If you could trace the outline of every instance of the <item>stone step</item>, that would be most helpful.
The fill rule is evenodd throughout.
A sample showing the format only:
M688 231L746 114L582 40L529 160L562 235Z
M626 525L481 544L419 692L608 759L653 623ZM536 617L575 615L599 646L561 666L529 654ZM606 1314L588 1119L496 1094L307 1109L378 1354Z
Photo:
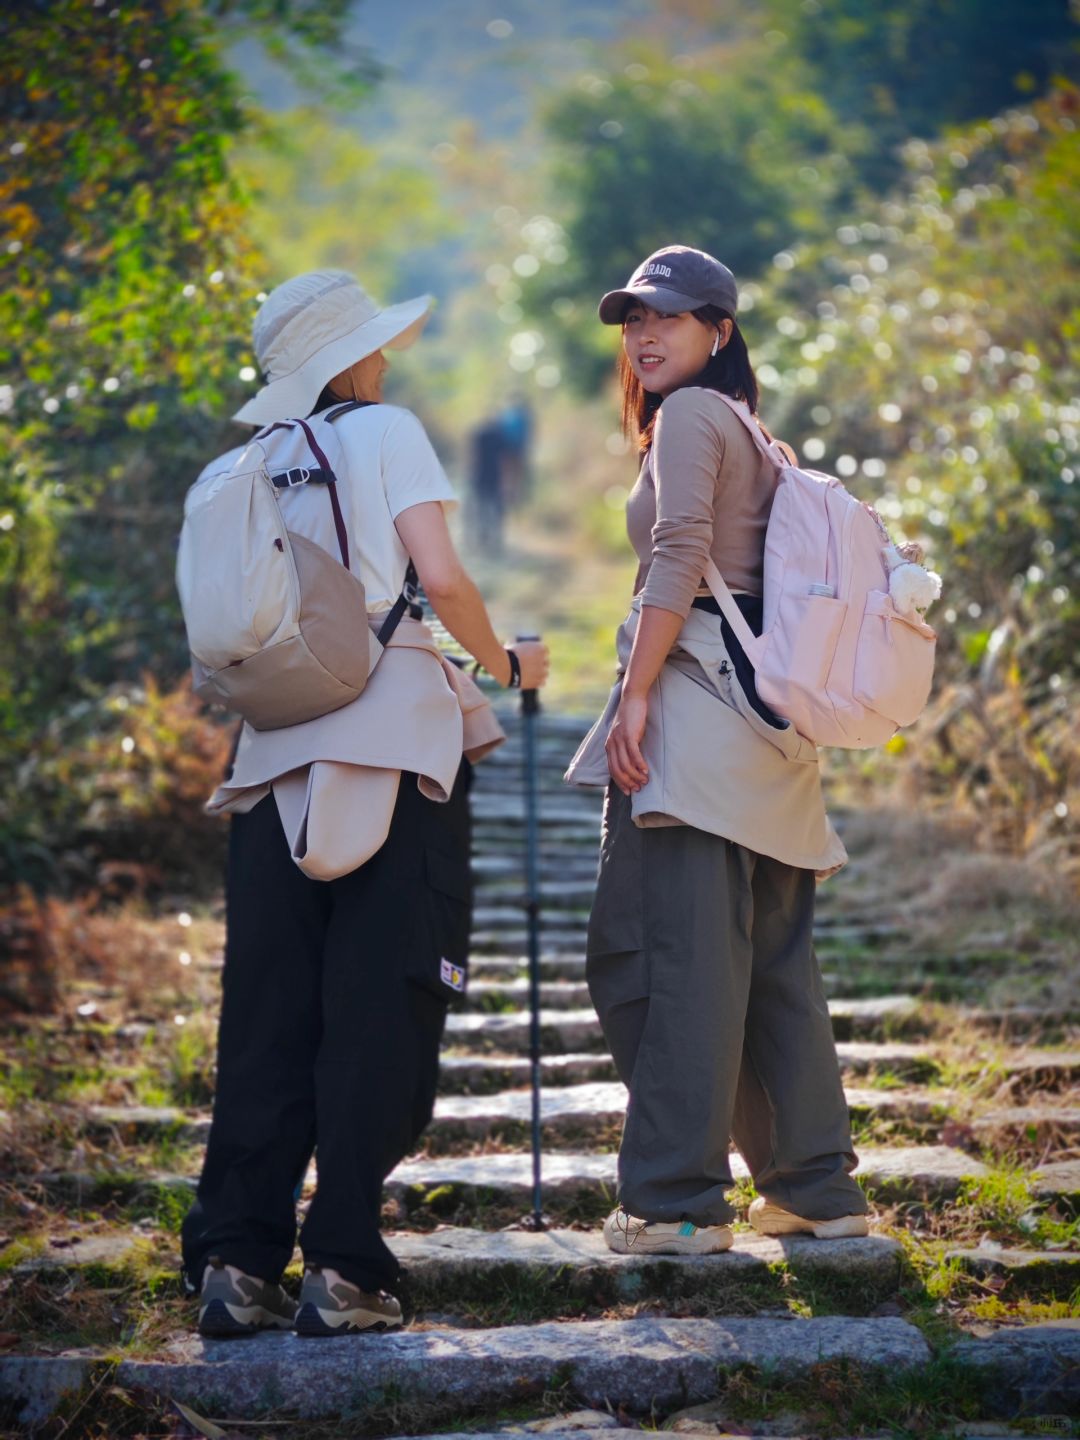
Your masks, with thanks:
M941 976L912 969L901 975L880 976L872 967L857 972L830 969L822 971L822 982L828 997L837 999L864 998L893 993L899 980L909 988L909 993L928 1000L959 1000L983 992L986 978ZM512 978L484 978L485 957L480 956L472 967L467 1000L468 1008L507 1012L527 1006L529 1002L527 963L523 975L519 961L514 967L518 973ZM583 977L584 965L577 971L582 978L575 980L542 979L542 1004L549 1009L577 1008L590 1004L589 993ZM551 932L541 929L541 943ZM501 974L513 973L508 965Z
M387 1233L386 1240L405 1268L407 1301L417 1310L449 1309L464 1303L485 1304L507 1287L523 1298L527 1286L535 1292L534 1304L554 1315L560 1307L603 1307L677 1295L681 1301L706 1301L733 1306L750 1291L760 1309L770 1280L779 1281L773 1299L782 1303L781 1277L769 1268L781 1266L801 1280L837 1280L850 1289L865 1287L863 1313L897 1290L904 1247L883 1235L823 1242L806 1236L775 1239L738 1230L730 1250L711 1256L685 1257L611 1252L598 1230L551 1229L540 1233L509 1229L493 1232L445 1226L429 1233Z
M842 1040L880 1036L884 1030L898 1023L910 1030L918 1028L920 1002L909 995L895 995L869 999L839 999L828 1002L835 1037ZM528 1051L530 1017L523 1011L498 1014L481 1014L464 1011L448 1015L446 1033L455 1046L467 1044L477 1051L497 1049L515 1052ZM595 1050L603 1047L603 1036L594 1010L583 1007L577 1010L541 1009L542 1047L553 1054Z
M586 921L583 915L570 924L566 915L542 916L539 930L545 950L578 952L584 948L586 937ZM491 929L474 929L470 939L470 951L471 955L502 954L508 949L526 954L530 939L525 928L495 928Z
M882 983L894 985L898 979L935 977L964 979L978 976L977 983L984 983L987 970L997 971L998 962L977 965L952 957L869 952L857 955L847 951L833 952L826 932L824 939L815 938L817 958L839 982L853 973L861 978L877 977L882 970L889 972L881 978ZM528 954L508 952L503 954L482 955L472 967L473 977L489 979L513 979L528 973ZM554 952L547 947L541 957L541 975L550 979L584 979L586 961L584 953ZM1001 960L1002 969L1007 967L1008 956ZM521 917L518 913L515 923L520 926Z
M1080 1158L1059 1161L1041 1162L1032 1173L1032 1191L1038 1201L1056 1205L1080 1218Z
M538 808L538 819L541 826L564 825L590 831L594 842L598 843L601 805L597 798L582 792L576 793L569 788L557 799L546 800ZM525 812L524 798L501 790L488 793L473 793L470 797L470 807L474 824L511 824L524 830Z
M943 1259L966 1273L980 1278L1009 1277L1011 1291L1018 1283L1025 1292L1034 1291L1063 1299L1071 1298L1080 1282L1080 1249L1035 1250L1009 1247L989 1240L984 1240L975 1248L953 1247L944 1252Z
M519 1220L532 1206L532 1160L527 1153L495 1153L406 1160L389 1176L384 1193L400 1224L415 1216L428 1226L432 1219L453 1219L455 1224L481 1222L481 1228L492 1229ZM909 1202L939 1207L956 1199L963 1182L981 1179L990 1173L985 1165L967 1153L944 1145L858 1147L858 1174L875 1205ZM84 1209L138 1201L150 1205L166 1194L192 1195L196 1175L104 1169L93 1171L57 1171L15 1176L11 1182L32 1199L61 1199ZM617 1156L613 1153L549 1151L543 1155L543 1209L553 1220L598 1225L615 1203ZM1066 1214L1080 1214L1080 1160L1042 1163L1030 1172L1032 1193L1037 1205L1054 1206ZM748 1178L748 1170L739 1153L729 1157L734 1181Z
M443 1139L476 1140L525 1129L531 1122L532 1096L530 1089L516 1089L485 1096L446 1096L439 1099L428 1134ZM554 1087L541 1090L541 1116L545 1132L552 1136L569 1132L581 1138L595 1137L621 1124L626 1108L627 1091L620 1081ZM853 1119L881 1118L923 1128L940 1126L957 1102L956 1092L937 1089L847 1089L846 1097Z
M1002 1329L985 1338L960 1340L951 1351L951 1358L960 1370L975 1370L981 1381L980 1398L986 1414L1032 1416L1034 1410L1053 1425L1052 1434L1068 1434L1069 1418L1080 1415L1080 1320L1070 1319Z
M526 933L522 927L524 907L520 905L512 906L477 904L473 911L473 949L478 936L491 932L506 934L505 949L527 952L527 945L514 944L509 938L512 934L515 940ZM572 929L579 938L576 948L583 949L589 909L588 905L573 907L561 903L558 907L550 905L540 911L539 920L541 932ZM550 943L546 948L555 949Z
M430 1202L426 1197L436 1196L438 1213L447 1215L479 1206L525 1212L531 1207L532 1157L521 1152L478 1155L453 1155L404 1161L387 1180L387 1193L409 1212ZM907 1199L937 1205L955 1199L963 1181L987 1176L987 1167L967 1153L945 1146L922 1145L901 1147L859 1147L857 1174L881 1204ZM551 1215L597 1222L614 1203L617 1155L558 1151L543 1156L544 1205ZM749 1178L749 1170L738 1152L729 1156L734 1180ZM1053 1187L1058 1177L1052 1177L1048 1189Z
M442 1055L440 1085L442 1093L488 1093L527 1084L531 1077L531 1061L523 1056L449 1053ZM936 1078L941 1063L933 1047L907 1042L841 1042L836 1046L842 1073L858 1075L874 1070L886 1071L912 1081ZM615 1079L614 1062L604 1052L542 1056L542 1075L544 1085L576 1084ZM1048 1084L1056 1073L1052 1065L1045 1064L1032 1072ZM1070 1077L1073 1069L1067 1064L1062 1072ZM1030 1071L1024 1067L1019 1073L1026 1075Z
M85 1356L7 1356L0 1359L0 1389L22 1426L41 1425L68 1397L108 1372L108 1385L178 1400L202 1413L244 1420L295 1414L307 1420L352 1414L361 1403L369 1413L383 1395L427 1403L434 1418L498 1407L546 1392L556 1375L586 1405L603 1406L610 1400L638 1414L715 1397L727 1370L752 1365L789 1377L805 1375L824 1361L843 1358L856 1368L919 1369L930 1363L929 1346L917 1328L898 1317L822 1318L640 1319L508 1326L493 1330L436 1328L379 1336L346 1336L321 1346L289 1333L255 1335L242 1344L191 1337L165 1344L156 1360L97 1361Z
M1022 1141L1041 1150L1049 1147L1058 1152L1080 1146L1080 1108L1049 1105L1028 1105L996 1108L978 1115L970 1121L972 1132L977 1140L996 1149Z
M44 1272L77 1271L100 1267L109 1270L121 1269L138 1251L140 1243L145 1244L147 1237L131 1232L80 1235L71 1233L71 1225L65 1226L65 1234L44 1244L41 1249L20 1259L16 1256L10 1261L10 1273L21 1278Z
M520 1088L479 1095L441 1095L425 1139L440 1145L497 1139L525 1144L532 1115L532 1089ZM620 1081L598 1081L541 1088L541 1120L546 1145L572 1138L578 1142L595 1143L608 1139L622 1125L628 1094ZM887 1121L931 1139L964 1101L955 1091L938 1088L845 1088L845 1095L853 1122ZM958 1120L978 1141L998 1151L1023 1143L1051 1146L1059 1153L1076 1144L1080 1134L1080 1112L1048 1105L993 1110L975 1118ZM209 1134L210 1115L162 1107L96 1105L87 1108L82 1132L95 1137L109 1136L128 1144L170 1137L185 1143L204 1144Z
M505 1013L526 1009L529 1003L530 985L528 979L500 980L477 979L470 975L466 999L467 1007L472 1010ZM541 1007L548 1010L569 1010L586 1008L590 1003L588 987L583 980L547 980L541 982Z
M528 1057L519 1055L481 1055L453 1052L440 1056L439 1090L441 1094L489 1094L529 1083L531 1079L531 1062ZM542 1085L547 1086L574 1085L615 1079L615 1066L610 1056L602 1052L576 1054L544 1055L541 1061Z

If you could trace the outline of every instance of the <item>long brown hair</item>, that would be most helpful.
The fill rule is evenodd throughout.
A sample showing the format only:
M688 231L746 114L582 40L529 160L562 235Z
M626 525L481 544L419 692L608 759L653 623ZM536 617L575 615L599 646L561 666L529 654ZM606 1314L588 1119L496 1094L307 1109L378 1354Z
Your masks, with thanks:
M697 386L716 390L743 402L756 415L760 392L745 340L733 315L717 306L706 305L691 312L698 321L707 327L719 327L721 320L731 320L732 328L729 340L714 356L709 357L701 371L683 383L687 386ZM639 450L645 453L651 446L655 419L663 398L660 394L648 391L634 374L624 349L620 348L618 360L618 374L622 390L621 422L624 434L629 438L637 437Z

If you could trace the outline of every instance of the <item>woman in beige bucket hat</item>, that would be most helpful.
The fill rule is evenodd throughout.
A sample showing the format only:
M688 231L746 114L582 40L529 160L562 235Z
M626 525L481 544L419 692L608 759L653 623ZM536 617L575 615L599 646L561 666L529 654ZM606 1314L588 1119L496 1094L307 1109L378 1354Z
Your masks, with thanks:
M291 1326L307 1336L398 1328L397 1263L378 1231L382 1183L431 1119L446 1006L463 989L471 908L467 793L470 765L504 738L486 702L469 677L443 658L418 612L403 617L358 699L324 717L275 731L243 730L231 772L212 798L210 808L232 814L226 892L226 948L214 1115L197 1198L183 1225L184 1275L200 1293L200 1331L220 1337ZM271 291L255 318L252 339L265 382L234 418L258 426L319 413L332 424L345 461L337 478L353 567L363 580L373 629L402 592L410 557L438 619L476 660L503 684L537 688L547 679L547 648L538 641L501 646L479 593L457 556L444 514L455 496L421 424L409 410L381 402L387 348L403 348L416 340L431 310L429 296L381 309L349 273L330 270L299 275ZM299 485L280 496L287 525L337 554L331 509L311 486ZM318 1183L299 1236L306 1266L298 1307L279 1286L296 1241L295 1201L314 1150Z

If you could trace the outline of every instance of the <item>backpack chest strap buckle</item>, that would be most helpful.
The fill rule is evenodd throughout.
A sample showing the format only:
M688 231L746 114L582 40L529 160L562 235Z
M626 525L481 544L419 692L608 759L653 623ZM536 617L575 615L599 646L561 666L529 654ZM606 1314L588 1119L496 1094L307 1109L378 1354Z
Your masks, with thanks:
M325 472L320 468L299 466L271 476L271 481L274 486L279 489L291 488L311 482L324 482L326 478Z

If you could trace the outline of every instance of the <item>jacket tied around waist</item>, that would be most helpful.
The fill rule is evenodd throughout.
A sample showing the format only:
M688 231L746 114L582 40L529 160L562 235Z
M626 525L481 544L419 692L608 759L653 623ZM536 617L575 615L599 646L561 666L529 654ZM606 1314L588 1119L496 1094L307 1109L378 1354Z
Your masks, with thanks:
M689 824L796 867L813 869L821 880L841 869L848 855L826 812L816 747L787 722L772 725L751 704L737 678L718 615L693 607L650 693L642 752L650 771L647 783L631 797L631 813L638 826ZM603 712L581 744L566 773L567 784L606 786L611 779L604 745L620 699L622 682L640 615L640 597L634 597L629 614L617 632L618 677Z
M463 758L478 762L506 738L490 704L471 677L441 654L428 624L405 617L399 624L360 696L344 707L299 725L259 732L244 724L230 775L216 789L205 807L212 813L245 813L272 791L297 865L312 878L331 879L355 869L379 849L389 831L402 771L415 774L418 787L430 801L447 801ZM375 630L385 616L371 615L368 622Z

